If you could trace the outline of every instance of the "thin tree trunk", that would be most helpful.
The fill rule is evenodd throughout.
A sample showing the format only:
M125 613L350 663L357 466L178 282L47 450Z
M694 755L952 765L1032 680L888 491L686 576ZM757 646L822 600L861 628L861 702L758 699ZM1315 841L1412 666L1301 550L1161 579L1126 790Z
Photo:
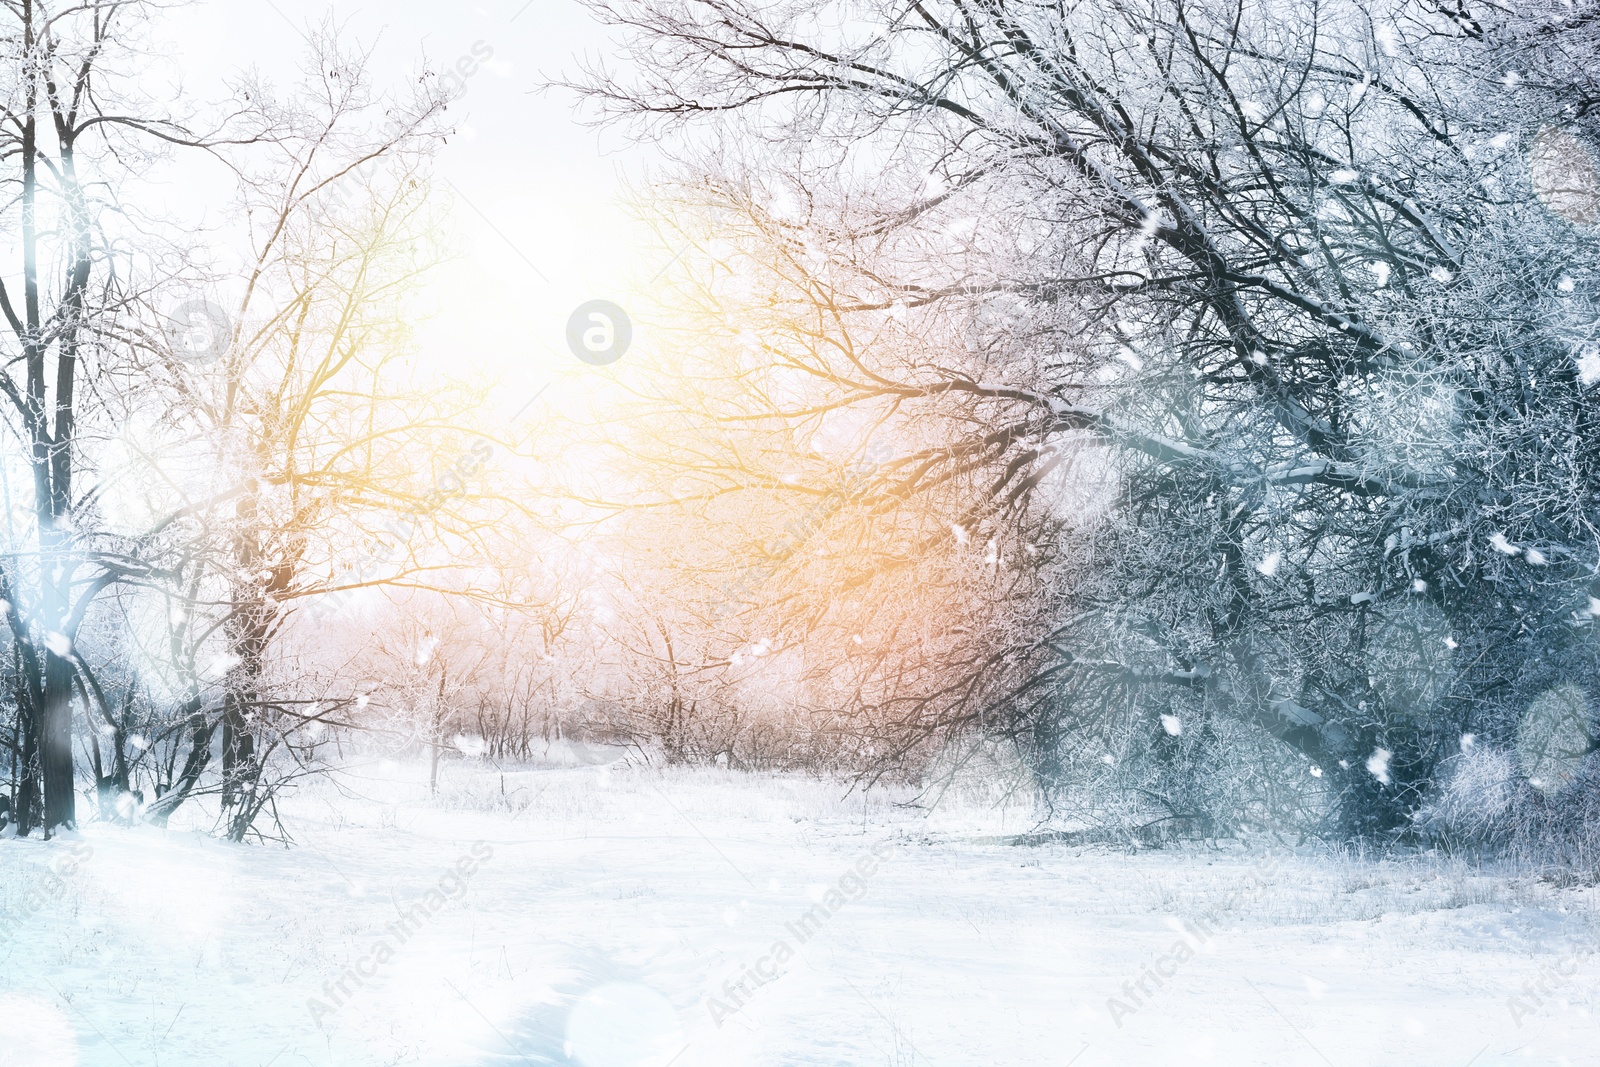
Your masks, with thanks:
M158 826L165 826L172 813L188 798L210 760L214 727L206 717L200 695L192 693L185 704L184 711L187 716L191 732L190 749L183 768L177 779L168 790L155 800L145 812L146 820Z
M75 824L75 772L71 741L72 715L72 665L66 660L47 651L45 669L44 727L40 739L40 765L43 782L44 825L47 832Z

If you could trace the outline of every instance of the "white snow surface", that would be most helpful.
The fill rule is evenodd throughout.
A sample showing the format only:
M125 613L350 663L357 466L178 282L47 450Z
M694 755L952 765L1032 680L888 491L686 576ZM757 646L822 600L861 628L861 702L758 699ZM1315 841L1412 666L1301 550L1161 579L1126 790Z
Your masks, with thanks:
M997 808L952 789L932 812L910 804L911 790L852 792L843 783L799 777L621 766L497 771L465 760L446 763L439 796L428 797L426 767L376 763L303 788L283 808L296 846L223 844L195 831L93 824L55 841L0 840L0 1067L583 1064L587 1067L730 1065L1311 1065L1341 1067L1593 1063L1600 1044L1596 890L1434 856L1376 860L1272 843L1154 851L1011 843L1033 825L1025 799ZM405 911L416 927L402 940L392 925Z

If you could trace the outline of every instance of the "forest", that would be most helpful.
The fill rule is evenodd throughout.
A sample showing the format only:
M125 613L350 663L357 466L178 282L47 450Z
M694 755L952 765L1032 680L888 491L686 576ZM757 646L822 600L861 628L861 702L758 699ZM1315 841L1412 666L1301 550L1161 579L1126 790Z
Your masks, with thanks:
M255 11L297 50L271 73L240 62L210 95L187 90L162 35L190 9L150 0L0 1L0 494L0 833L12 843L93 844L90 867L192 834L239 857L316 850L369 770L433 813L457 803L554 820L602 802L549 782L633 782L634 814L684 815L663 788L815 789L848 820L982 795L1013 845L1139 853L1272 846L1394 864L1418 855L1529 864L1560 885L1594 885L1600 854L1600 193L1600 8L1579 0L600 0L564 1L589 28L559 70L516 66L514 109L559 107L584 134L650 159L621 206L653 251L616 251L613 283L551 317L504 299L490 311L559 359L535 375L474 344L430 341L466 315L434 283L461 256L456 221L478 220L547 283L562 271L462 193L451 153L533 135L478 117L517 32L558 34L555 3L492 5L497 36L407 52L410 74L393 78L347 10ZM711 1017L719 1028L762 984L733 964ZM871 877L830 873L827 918ZM501 869L462 842L460 886ZM13 900L0 932L52 921ZM558 226L563 204L529 191L529 215ZM659 1061L571 1054L591 1066Z
M599 62L564 81L592 119L673 143L671 176L652 190L659 228L685 248L651 310L654 365L609 364L594 402L520 426L475 429L490 381L431 376L408 347L407 298L435 258L428 166L451 131L452 80L425 77L403 98L369 85L360 54L329 33L309 39L314 76L291 91L239 81L229 110L156 106L117 65L137 35L141 4L18 5L9 34L6 361L5 750L9 819L22 835L96 818L163 821L196 802L232 840L286 834L273 798L350 748L521 758L554 738L627 744L664 761L911 777L998 745L1015 752L1056 816L1114 832L1215 834L1251 820L1333 837L1561 835L1586 821L1596 646L1596 306L1595 21L1554 7L1513 16L1441 5L1241 7L867 4L831 24L824 4L636 3L594 7L627 34L626 76ZM230 266L207 263L165 219L145 217L138 177L154 158L225 167L236 240ZM594 351L625 347L606 312Z

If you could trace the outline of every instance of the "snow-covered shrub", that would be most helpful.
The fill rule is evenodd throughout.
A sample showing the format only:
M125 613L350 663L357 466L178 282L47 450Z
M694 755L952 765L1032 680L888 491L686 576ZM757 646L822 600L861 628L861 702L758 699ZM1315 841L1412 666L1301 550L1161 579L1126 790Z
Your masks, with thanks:
M1415 815L1415 825L1423 839L1449 849L1491 852L1540 870L1557 869L1576 876L1600 876L1600 769L1586 760L1571 777L1555 783L1538 777L1539 770L1526 767L1520 753L1512 748L1468 741L1461 753L1445 762L1439 785Z
M1426 835L1446 843L1487 843L1506 840L1512 832L1519 803L1518 770L1514 754L1503 748L1471 742L1464 744L1462 753L1446 761L1440 776L1441 785L1416 816L1417 827Z
M1055 739L1043 794L1052 821L1093 832L1155 844L1176 839L1268 834L1291 843L1326 833L1333 798L1323 769L1252 724L1206 714L1204 698L1197 694L1189 700L1137 705Z
M1039 807L1042 797L1033 771L1024 760L1015 743L1008 739L969 734L952 735L926 766L921 779L923 801L928 807L1019 808L1031 812Z

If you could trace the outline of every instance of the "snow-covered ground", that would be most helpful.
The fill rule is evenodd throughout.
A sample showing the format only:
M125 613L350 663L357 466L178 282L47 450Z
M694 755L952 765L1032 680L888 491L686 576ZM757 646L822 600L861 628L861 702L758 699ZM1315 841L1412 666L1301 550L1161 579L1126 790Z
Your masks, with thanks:
M1596 892L1426 857L1388 862L1240 849L1132 853L1001 843L999 836L1028 828L1024 812L948 801L932 813L901 805L906 793L848 794L844 785L801 778L621 767L499 771L455 762L431 799L424 768L373 763L301 791L285 809L297 847L230 846L190 832L91 825L65 841L0 841L0 1066L383 1065L937 1065L1303 1064L1348 1067L1600 1063Z

